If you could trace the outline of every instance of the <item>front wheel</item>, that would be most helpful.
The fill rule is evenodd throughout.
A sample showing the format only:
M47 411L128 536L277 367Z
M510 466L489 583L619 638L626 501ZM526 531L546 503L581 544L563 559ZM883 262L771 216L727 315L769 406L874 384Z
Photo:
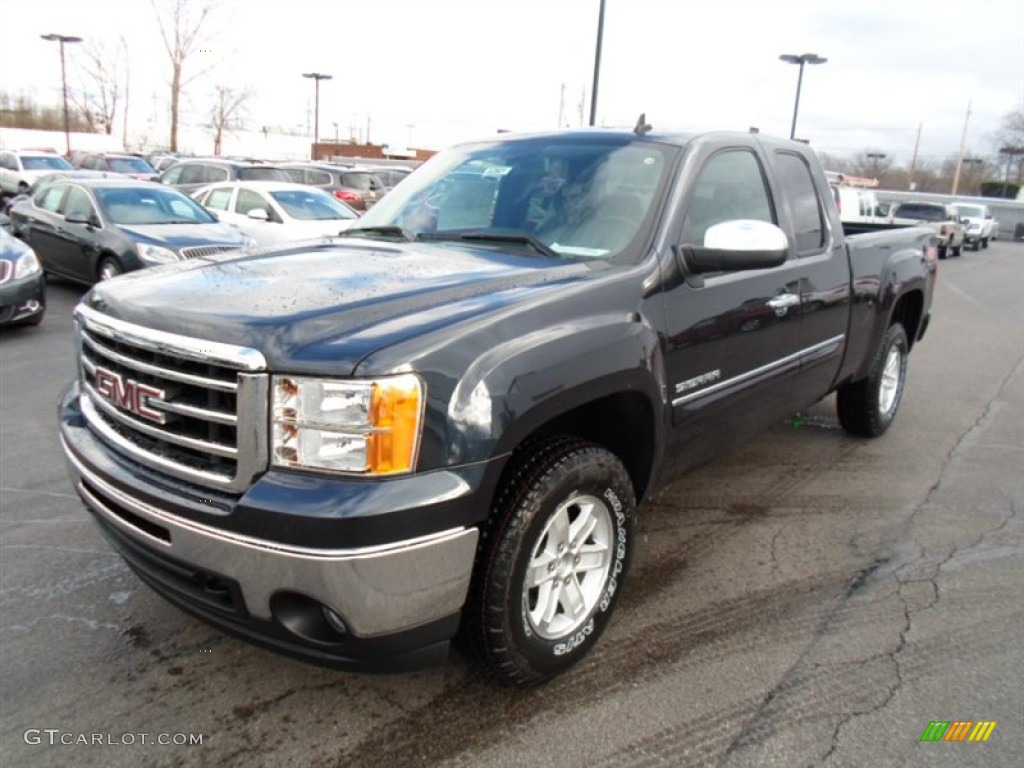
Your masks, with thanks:
M104 257L98 266L97 275L99 281L109 280L123 273L123 270L119 262L114 257Z
M840 387L837 392L837 413L841 425L850 434L868 437L878 437L886 431L894 419L900 403L905 383L909 346L904 327L897 323L890 326L885 333L867 377Z
M961 245L953 246L951 248L952 256L957 257L961 256L962 244Z
M485 668L501 682L522 686L539 684L571 667L589 652L608 623L628 569L633 547L635 497L630 477L616 456L598 445L570 437L553 437L524 446L513 458L490 520L483 532L462 628L463 641Z
M989 238L985 237L983 237L980 241L980 247L984 249L987 249L989 245Z

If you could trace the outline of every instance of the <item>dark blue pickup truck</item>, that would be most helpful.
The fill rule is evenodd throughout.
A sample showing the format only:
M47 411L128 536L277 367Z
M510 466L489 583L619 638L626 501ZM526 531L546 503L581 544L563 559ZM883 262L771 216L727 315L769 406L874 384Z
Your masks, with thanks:
M745 134L674 135L597 130L493 139L444 151L415 172L338 239L236 257L210 256L133 273L95 286L75 311L80 373L59 402L61 435L75 486L103 532L143 580L187 612L266 646L324 665L400 670L440 659L456 636L497 679L523 686L547 680L582 658L607 624L630 567L637 505L680 472L836 391L840 424L855 435L878 436L891 425L903 395L908 353L926 332L937 263L934 235L924 228L880 228L845 234L817 159L804 144Z

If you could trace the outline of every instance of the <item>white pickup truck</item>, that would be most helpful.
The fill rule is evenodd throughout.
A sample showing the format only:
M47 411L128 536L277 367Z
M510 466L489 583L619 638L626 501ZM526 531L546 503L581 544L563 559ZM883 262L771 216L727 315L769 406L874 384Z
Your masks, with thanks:
M987 248L990 240L995 240L997 236L998 224L988 206L981 204L965 202L958 202L953 205L960 219L966 223L965 243L974 249Z
M915 201L900 202L892 212L892 220L894 224L912 225L916 224L930 226L934 231L938 239L938 255L941 260L948 256L960 256L967 232L956 207L935 202Z

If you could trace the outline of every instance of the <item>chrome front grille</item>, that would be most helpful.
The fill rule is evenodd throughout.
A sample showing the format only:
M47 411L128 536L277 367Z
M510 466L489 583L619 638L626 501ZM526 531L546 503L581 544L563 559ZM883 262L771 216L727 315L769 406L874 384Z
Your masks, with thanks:
M268 377L264 357L255 350L156 331L116 320L81 305L77 310L82 410L92 429L114 449L141 464L185 480L218 489L242 491L267 464L266 426Z
M187 247L180 250L180 255L182 259L200 258L216 254L235 251L240 253L243 249L243 246L228 246L208 245L206 246L199 246Z

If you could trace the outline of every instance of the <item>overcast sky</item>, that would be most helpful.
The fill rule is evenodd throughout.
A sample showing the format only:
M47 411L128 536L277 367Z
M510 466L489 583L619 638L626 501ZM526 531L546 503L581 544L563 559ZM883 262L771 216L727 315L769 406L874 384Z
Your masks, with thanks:
M1024 0L755 0L607 0L597 123L632 127L641 111L657 130L759 129L772 135L788 136L799 68L779 61L778 54L815 52L829 62L805 69L797 133L821 151L849 155L871 149L909 160L921 125L920 157L937 162L958 151L969 104L967 151L988 156L1003 115L1024 108ZM187 87L187 121L206 122L215 85L252 89L247 124L304 129L312 121L313 83L301 74L314 70L334 75L321 85L320 135L363 138L369 117L371 141L433 148L493 134L497 129L543 130L580 123L580 100L592 81L599 0L220 0L207 26L204 49L187 62L186 75L208 70ZM131 105L133 125L147 119L166 124L170 68L147 0L3 0L0 88L56 105L61 97L58 45L38 38L43 33L75 34L115 52L119 35L126 37L131 63ZM74 67L83 46L68 46L70 86L82 85Z

